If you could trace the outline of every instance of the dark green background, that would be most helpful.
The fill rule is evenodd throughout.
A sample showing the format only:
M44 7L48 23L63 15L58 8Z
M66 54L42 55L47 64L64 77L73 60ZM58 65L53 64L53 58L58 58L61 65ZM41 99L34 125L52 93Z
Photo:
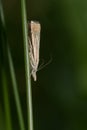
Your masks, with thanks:
M27 14L28 20L38 20L41 24L41 31L40 54L40 64L49 62L50 58L52 58L52 62L41 70L37 72L37 82L32 81L33 108L34 113L34 130L87 130L87 1L85 0L27 0ZM16 0L3 0L4 11L6 23L7 32L8 40L10 44L13 60L19 88L19 92L21 96L21 100L24 116L25 122L27 122L26 99L26 92L24 66L24 56L22 30L21 8L20 1ZM18 124L16 115L16 111L14 97L12 92L9 93L11 101L12 114L14 125L14 129L17 128L18 130Z

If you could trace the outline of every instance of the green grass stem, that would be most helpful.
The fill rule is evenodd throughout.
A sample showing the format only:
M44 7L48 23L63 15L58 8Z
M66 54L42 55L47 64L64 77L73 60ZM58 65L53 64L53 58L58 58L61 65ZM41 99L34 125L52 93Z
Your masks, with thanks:
M23 116L21 106L19 96L18 91L17 87L18 88L17 84L16 79L15 73L12 60L11 54L8 43L7 42L6 32L5 25L4 15L2 5L1 0L0 1L0 14L3 32L2 35L3 33L2 39L3 37L2 42L4 43L2 43L3 45L1 46L6 47L2 49L7 51L5 53L5 55L3 50L3 55L4 57L2 58L6 59L6 55L8 58L7 58L10 70L10 71L12 82L13 91L15 99L16 105L18 116L18 118L20 126L20 130L25 130ZM8 89L7 86L6 73L5 69L2 69L2 77L3 85L3 89L4 95L3 93L4 97L5 106L6 118L6 122L8 125L8 130L11 130L11 123L12 125L10 115L10 109L8 96L7 89ZM4 65L2 66L5 66L5 62Z
M26 80L27 94L27 103L28 117L28 130L33 130L33 120L32 105L32 94L31 85L30 70L29 59L28 44L28 34L27 21L26 10L26 6L25 2L27 2L25 0L21 0L21 8L22 18L22 22L23 36L24 49L24 53L25 65L25 70Z

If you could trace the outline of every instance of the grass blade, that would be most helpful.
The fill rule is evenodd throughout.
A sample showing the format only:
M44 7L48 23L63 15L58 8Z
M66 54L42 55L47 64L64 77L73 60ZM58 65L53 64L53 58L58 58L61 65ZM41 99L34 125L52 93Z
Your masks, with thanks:
M33 120L32 105L32 95L31 86L30 71L29 58L28 54L29 56L28 51L28 35L27 22L26 9L25 0L21 0L21 8L22 18L22 22L23 36L24 48L24 52L25 66L25 70L26 80L27 94L27 103L28 117L28 130L33 130Z
M11 54L8 43L7 44L7 39L5 30L3 29L4 31L3 30L4 34L2 35L4 35L2 40L4 43L2 44L5 44L3 50L7 49L6 50L6 52L5 50L6 55L2 54L5 55L3 57L5 58L7 54L8 65L9 64L10 71L12 82L13 91L15 98L16 105L18 116L20 127L21 130L25 130L23 117L21 107L19 96L18 91L17 87L18 88L17 84L16 79L15 73L12 60ZM4 74L6 74L5 70L6 69L2 70L2 77L3 85L4 89L3 87L4 94L5 106L6 111L5 109L6 113L7 111L6 116L9 118L7 119L6 117L8 126L9 127L8 130L11 130L11 124L10 113L9 102L7 90L6 75ZM5 27L5 23L3 11L2 7L1 0L0 1L0 11L1 19L3 24L3 28Z
M21 130L25 130L24 122L22 113L20 101L18 91L17 87L18 88L16 80L16 78L13 65L12 59L9 47L7 45L7 51L9 63L10 72L12 81L13 90L15 98L16 105L18 116L20 126Z
M6 67L6 63L5 65L6 61L5 52L4 54L5 50L5 47L4 49L6 40L5 29L5 23L4 19L3 8L1 0L0 1L0 42L1 40L0 45L0 56L1 56L0 58L1 66L0 65L1 69L2 85L3 95L4 106L5 114L5 118L6 126L5 126L7 130L12 130L12 125L11 118L10 107L9 98L8 89L7 78Z

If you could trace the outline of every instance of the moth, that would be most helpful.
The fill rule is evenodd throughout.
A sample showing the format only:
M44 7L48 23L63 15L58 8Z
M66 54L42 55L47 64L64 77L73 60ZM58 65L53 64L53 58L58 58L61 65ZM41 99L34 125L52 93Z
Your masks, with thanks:
M32 21L28 23L28 47L30 62L30 72L35 82L37 79L36 73L38 68L39 62L39 56L40 42L40 35L41 27L40 23L35 21Z

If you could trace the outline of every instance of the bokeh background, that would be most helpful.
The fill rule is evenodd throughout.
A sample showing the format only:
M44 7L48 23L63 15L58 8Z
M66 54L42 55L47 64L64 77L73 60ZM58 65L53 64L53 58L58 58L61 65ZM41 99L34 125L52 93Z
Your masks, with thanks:
M27 16L28 20L35 20L41 22L41 31L40 54L40 64L46 64L51 59L52 59L51 63L46 66L41 70L37 72L37 82L32 81L32 90L33 108L34 126L34 130L87 130L87 1L85 0L26 0L27 12ZM17 79L23 112L26 125L27 125L26 98L25 80L24 61L24 55L23 42L22 29L21 8L20 1L16 0L3 0L4 13L5 17L7 32L8 40L10 45L13 61ZM11 102L11 111L14 128L14 130L19 128L16 114L16 110L14 98L11 85L10 86L11 89L9 93ZM10 78L9 83L10 85ZM2 112L3 114L3 109Z

